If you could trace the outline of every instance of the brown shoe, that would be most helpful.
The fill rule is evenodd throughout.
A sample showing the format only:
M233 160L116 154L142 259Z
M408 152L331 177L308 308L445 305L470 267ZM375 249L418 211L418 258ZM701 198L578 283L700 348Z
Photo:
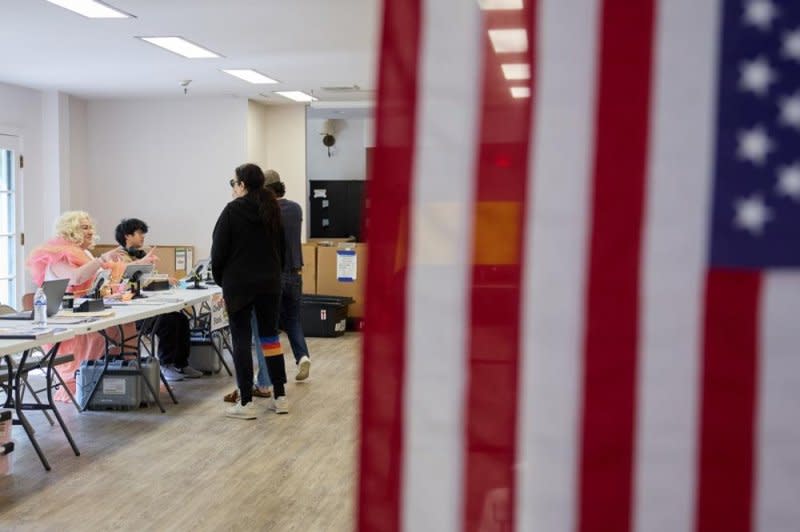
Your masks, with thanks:
M262 391L261 389L256 386L254 386L252 393L253 396L257 397L268 398L272 396L271 390L268 387L267 389Z
M226 402L234 403L238 402L239 398L239 394L238 389L234 389L234 391L230 393L225 395L223 399Z

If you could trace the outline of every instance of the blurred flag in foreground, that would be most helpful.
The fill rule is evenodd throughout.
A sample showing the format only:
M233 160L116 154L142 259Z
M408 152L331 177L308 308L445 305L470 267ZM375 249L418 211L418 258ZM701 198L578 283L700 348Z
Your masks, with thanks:
M371 173L357 528L363 531L760 531L797 530L800 522L800 159L800 1L787 0L384 0L374 162Z

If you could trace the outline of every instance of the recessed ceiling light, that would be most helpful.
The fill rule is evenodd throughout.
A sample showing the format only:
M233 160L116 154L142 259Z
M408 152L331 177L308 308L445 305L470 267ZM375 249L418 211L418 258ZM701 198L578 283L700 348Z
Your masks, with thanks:
M530 97L530 87L510 87L510 91L513 98L526 98Z
M496 53L508 53L525 52L528 46L527 39L527 31L524 29L492 29L488 31L493 48Z
M523 0L478 0L481 9L486 10L518 10L523 8Z
M134 16L110 6L102 2L94 0L46 0L49 2L89 18L130 18Z
M275 93L286 98L299 102L312 102L318 99L308 94L301 91L275 91Z
M530 69L528 63L513 63L511 64L502 64L501 66L504 77L508 80L522 80L530 78Z
M279 82L251 69L224 69L221 71L246 81L255 84L272 84Z
M218 58L222 56L187 40L181 37L173 36L165 36L163 37L136 37L142 40L187 58Z

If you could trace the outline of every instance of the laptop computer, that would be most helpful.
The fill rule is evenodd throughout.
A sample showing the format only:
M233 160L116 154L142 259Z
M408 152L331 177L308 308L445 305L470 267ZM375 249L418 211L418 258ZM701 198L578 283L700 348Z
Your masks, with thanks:
M69 281L68 279L58 279L50 281L44 281L42 287L47 298L47 316L50 317L54 315L58 312ZM0 319L23 320L33 320L33 310L8 314L0 315Z

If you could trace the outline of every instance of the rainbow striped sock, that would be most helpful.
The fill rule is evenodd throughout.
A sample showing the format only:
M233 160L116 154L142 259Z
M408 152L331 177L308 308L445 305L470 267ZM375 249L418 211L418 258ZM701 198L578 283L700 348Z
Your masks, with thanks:
M266 336L260 338L262 352L265 357L279 356L283 356L283 353L279 338L278 336Z

